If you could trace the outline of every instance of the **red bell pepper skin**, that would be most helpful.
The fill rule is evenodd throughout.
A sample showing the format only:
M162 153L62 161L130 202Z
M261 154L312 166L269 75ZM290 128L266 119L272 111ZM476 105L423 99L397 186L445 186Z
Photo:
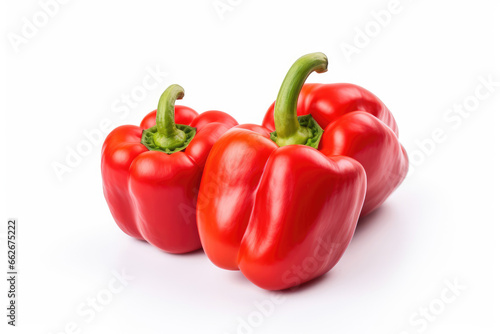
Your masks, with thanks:
M214 264L225 269L240 270L250 281L262 288L270 290L281 290L301 284L327 272L338 262L351 240L360 214L366 191L366 177L363 167L354 159L338 155L326 155L317 149L322 130L314 121L298 120L295 105L303 82L312 71L322 72L326 70L326 57L322 54L311 54L301 58L292 67L284 81L278 97L277 121L280 125L274 137L266 128L255 125L240 125L230 130L217 141L208 157L200 187L197 210L197 218L200 236L205 253Z
M166 252L175 253L184 253L199 249L201 245L196 224L196 210L197 192L208 153L217 139L229 129L237 123L230 115L219 111L208 111L199 115L193 109L182 106L174 106L175 100L183 97L184 92L181 86L172 85L162 94L157 111L150 112L143 120L140 126L127 125L116 128L107 137L103 145L101 165L104 194L113 217L120 228L127 234L138 239L142 239Z
M352 157L362 164L367 176L367 193L361 216L365 216L379 207L387 198L401 183L408 172L409 164L407 153L398 140L398 128L393 116L387 107L374 94L363 88L349 83L338 83L334 84L305 84L298 99L297 112L298 116L310 114L325 131L318 149L327 155L342 155ZM274 132L274 103L267 112L262 125Z

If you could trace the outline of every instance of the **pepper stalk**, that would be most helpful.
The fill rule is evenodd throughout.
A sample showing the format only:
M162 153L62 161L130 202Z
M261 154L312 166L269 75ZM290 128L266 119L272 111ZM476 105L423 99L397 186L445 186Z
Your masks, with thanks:
M181 151L187 147L196 134L196 128L185 125L175 123L175 101L184 97L184 89L177 84L173 84L166 89L162 94L159 100L156 118L156 125L143 131L141 143L151 150L163 152L170 154Z
M297 117L297 103L300 92L308 76L313 72L322 73L327 71L328 63L327 56L319 52L305 55L301 57L292 65L284 79L278 94L275 105L274 114L276 132L271 133L271 139L276 142L278 146L295 145L306 145L314 148L318 148L323 131L317 122L309 115L301 116Z

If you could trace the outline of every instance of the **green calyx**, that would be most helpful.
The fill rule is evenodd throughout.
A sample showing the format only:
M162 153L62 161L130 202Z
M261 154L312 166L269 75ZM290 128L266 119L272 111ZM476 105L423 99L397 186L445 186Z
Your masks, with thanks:
M300 127L307 131L306 137L306 141L301 144L317 149L319 145L322 135L324 131L323 130L310 114L302 116L298 116L297 119ZM295 142L296 137L288 137L290 143L284 143L282 140L282 145L278 144L280 146L299 144ZM278 138L277 131L270 133L270 139L277 143L278 143Z
M158 151L170 154L184 150L189 144L196 134L196 128L185 125L175 124L175 101L184 97L184 89L180 86L175 84L168 87L161 96L158 105L156 119L156 125L143 131L141 141L149 150Z
M184 150L188 146L190 142L194 137L196 133L196 129L192 127L186 125L176 124L176 127L179 131L179 133L183 133L183 135L170 138L160 134L156 125L148 129L143 131L141 142L144 146L146 146L149 150L165 152L165 153L170 154Z
M292 65L284 79L278 94L275 105L274 114L275 125L276 131L271 134L271 139L276 142L278 146L295 145L306 145L314 148L318 147L323 131L319 125L311 115L297 117L297 103L300 92L308 76L313 72L322 73L327 71L328 63L327 56L319 52L305 55L300 58Z

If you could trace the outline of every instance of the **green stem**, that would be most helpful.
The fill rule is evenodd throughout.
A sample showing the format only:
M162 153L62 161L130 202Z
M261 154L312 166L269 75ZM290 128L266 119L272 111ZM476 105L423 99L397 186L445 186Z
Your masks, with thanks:
M142 136L141 143L151 150L161 151L170 154L182 150L188 146L197 130L186 125L175 124L175 101L184 97L184 90L180 85L173 84L164 91L159 100L156 118L156 125L144 131Z
M323 73L327 71L328 61L326 55L318 52L305 55L298 59L292 66L288 72L282 84L277 97L274 112L274 116L276 131L276 143L280 146L299 144L307 144L308 140L315 135L310 127L300 125L297 116L297 103L300 92L308 76L313 72Z
M173 84L166 89L162 94L159 100L157 111L156 122L158 133L171 137L175 136L179 130L175 126L175 104L176 100L184 98L184 89L180 86L176 84Z

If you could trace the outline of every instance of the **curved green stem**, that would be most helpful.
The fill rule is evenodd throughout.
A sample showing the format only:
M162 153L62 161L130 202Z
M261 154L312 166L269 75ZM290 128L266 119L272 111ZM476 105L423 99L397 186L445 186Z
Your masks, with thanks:
M182 150L188 146L197 130L186 125L175 124L175 101L184 97L184 90L180 85L173 84L166 89L162 94L159 100L156 118L156 125L144 131L142 136L141 143L151 150L161 151L170 154Z
M305 55L298 59L292 66L288 72L282 84L277 97L274 112L274 116L276 131L276 143L280 146L299 144L307 144L308 140L314 135L313 130L309 127L301 125L297 116L297 103L300 92L308 76L313 72L323 73L327 71L328 63L327 56L319 52Z
M175 136L179 131L175 126L175 104L176 100L184 98L184 89L180 85L174 84L166 89L162 94L159 100L156 118L156 122L158 133L171 137Z

